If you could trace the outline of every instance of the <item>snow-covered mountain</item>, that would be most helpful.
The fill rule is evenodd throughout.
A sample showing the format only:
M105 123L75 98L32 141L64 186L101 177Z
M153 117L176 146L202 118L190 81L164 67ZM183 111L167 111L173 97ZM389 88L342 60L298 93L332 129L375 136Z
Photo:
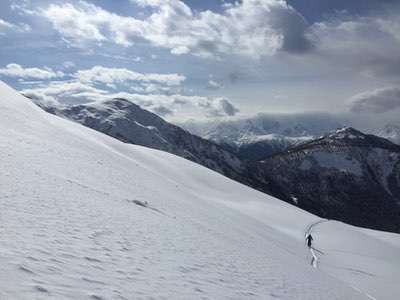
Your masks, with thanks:
M228 179L213 171L169 153L124 143L96 131L45 112L0 81L0 202L1 212L0 267L0 299L244 299L391 299L400 293L400 235L367 230L319 218L302 210ZM314 249L310 252L304 245L304 235L311 231L314 237Z
M141 108L137 105L127 100L121 99L112 99L107 101L63 107L42 107L49 112L77 122L118 139L124 142L148 147L169 152L188 159L207 167L237 181L276 197L292 203L292 189L285 183L279 182L281 177L271 170L265 167L264 163L242 161L235 155L216 144L191 134L177 126L171 124L154 114ZM307 196L308 201L301 202L299 207L323 216L348 222L352 224L378 229L382 229L398 231L397 227L387 227L385 224L394 217L388 219L385 214L380 215L372 214L366 209L370 217L360 221L360 213L353 213L354 205L345 197L339 201L348 201L343 205L328 205L320 201L321 193L309 192ZM271 134L269 147L278 141L280 146L290 147L290 143L284 141L293 138L285 136L280 139L277 135ZM357 181L348 182L346 190L343 190L341 186L333 186L330 192L334 193L335 188L340 189L345 194L350 191L360 189ZM327 128L308 120L308 132L316 133ZM306 129L293 125L295 129L291 131L287 129L282 133L296 135L304 134ZM292 166L287 164L288 172L283 167L278 171L284 174L293 173ZM330 172L329 176L337 177L335 167L325 171L325 173ZM260 136L253 139L261 138L261 145L265 145L266 136ZM261 158L261 147L256 148L256 143L249 148L260 150L258 154ZM302 139L298 137L292 139L298 143ZM383 202L386 206L388 197L385 197ZM365 167L367 163L363 161L359 163ZM375 194L365 191L370 197ZM376 187L373 185L369 185L372 190ZM380 189L375 189L376 193L380 193ZM308 144L313 146L315 141ZM298 124L294 120L291 124ZM286 121L286 126L291 122ZM306 175L303 179L309 179ZM278 124L274 127L279 129Z
M189 121L179 125L192 133L215 142L223 146L236 154L243 159L255 161L284 150L291 146L297 145L310 140L332 130L343 126L346 121L336 116L320 113L305 113L303 114L259 114L255 116L233 120L220 120L205 122Z
M155 114L141 108L137 105L125 99L113 99L102 102L97 102L86 104L61 107L49 107L39 103L42 108L49 112L80 123L86 126L116 138L124 142L148 147L168 152L185 158L207 167L237 181L252 185L252 180L247 172L246 166L232 153L227 151L215 143L201 138L190 133L174 125L167 122Z
M387 124L382 128L374 132L375 135L385 138L395 143L400 145L400 125L396 124Z
M273 179L283 193L287 202L291 200L300 207L324 217L343 221L351 224L384 230L400 232L400 146L380 137L364 134L352 128L342 128L320 138L290 149L285 152L269 157L261 162L266 176Z

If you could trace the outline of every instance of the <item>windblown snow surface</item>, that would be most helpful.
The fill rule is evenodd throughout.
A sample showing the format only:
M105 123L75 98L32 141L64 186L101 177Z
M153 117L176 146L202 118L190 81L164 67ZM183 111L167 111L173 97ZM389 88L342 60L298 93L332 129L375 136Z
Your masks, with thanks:
M400 240L398 235L368 231L337 222L325 221L276 199L234 182L201 166L170 154L138 146L128 145L82 126L46 113L3 83L0 85L0 299L341 299L396 299L400 293ZM311 265L312 256L305 245L304 237L308 230L314 235L317 262Z

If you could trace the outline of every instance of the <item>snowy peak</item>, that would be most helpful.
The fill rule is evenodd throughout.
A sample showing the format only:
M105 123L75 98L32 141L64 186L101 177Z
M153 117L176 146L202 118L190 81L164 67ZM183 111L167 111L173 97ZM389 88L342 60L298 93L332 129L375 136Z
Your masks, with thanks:
M98 103L92 103L87 105L99 110L103 109L107 110L111 113L116 114L118 117L120 113L124 113L127 118L134 118L145 126L156 123L160 125L164 125L167 123L162 118L155 114L149 111L143 109L138 105L128 100L121 98L113 98L115 99L108 100Z
M334 133L329 134L329 138L338 139L348 139L346 140L353 139L363 139L365 138L365 134L351 127L343 127L334 131Z
M124 119L135 120L140 125L144 127L150 124L164 125L166 122L156 115L144 109L132 102L128 100L120 98L113 99L107 100L101 102L97 102L79 105L75 105L59 109L60 108L52 108L61 115L67 114L78 121L86 118L90 118L100 120L111 123L116 120L126 118Z
M400 152L400 147L388 140L371 134L365 134L360 131L355 129L351 127L343 127L330 132L327 134L319 138L302 144L297 147L293 147L287 151L291 152L304 149L311 149L317 147L355 147L378 148L391 150L396 152Z
M127 108L129 107L133 107L137 109L140 109L140 107L134 103L126 99L122 98L113 98L115 99L107 100L106 100L102 102L101 103L106 106L113 106L120 110L121 109Z

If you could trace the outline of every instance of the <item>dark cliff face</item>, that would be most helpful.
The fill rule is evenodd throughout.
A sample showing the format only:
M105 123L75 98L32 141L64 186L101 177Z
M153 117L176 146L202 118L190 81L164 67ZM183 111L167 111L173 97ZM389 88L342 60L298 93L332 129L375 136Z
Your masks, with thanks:
M352 128L343 128L318 139L308 142L266 159L260 162L261 176L272 178L283 194L285 200L322 217L334 219L360 226L383 230L400 232L400 147L387 140L371 135L366 135Z

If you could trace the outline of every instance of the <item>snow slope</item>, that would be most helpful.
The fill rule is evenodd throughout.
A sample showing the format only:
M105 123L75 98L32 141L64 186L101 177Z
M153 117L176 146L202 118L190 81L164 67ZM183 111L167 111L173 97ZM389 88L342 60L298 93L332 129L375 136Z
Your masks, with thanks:
M394 299L400 292L400 263L398 242L388 243L386 234L381 238L380 232L366 233L361 229L334 222L321 223L313 227L316 245L326 253L320 256L317 269L310 266L309 252L304 245L304 234L311 225L321 219L285 203L237 183L194 163L170 154L138 146L128 145L80 125L46 113L0 81L0 299L374 299ZM399 235L391 235L393 240L399 240Z
M123 142L144 146L168 152L188 159L241 182L245 181L245 167L239 159L231 153L226 151L221 147L216 144L193 135L186 131L174 125L167 122L160 117L142 108L128 100L120 98L118 99L112 99L84 104L67 106L51 106L38 103L41 107L47 111L70 120L75 121L96 130L111 136Z

